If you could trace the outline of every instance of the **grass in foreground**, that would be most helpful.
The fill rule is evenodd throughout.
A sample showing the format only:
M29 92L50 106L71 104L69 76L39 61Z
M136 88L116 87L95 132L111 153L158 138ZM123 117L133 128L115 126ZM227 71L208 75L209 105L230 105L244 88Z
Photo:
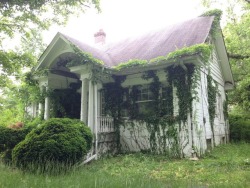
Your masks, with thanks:
M115 188L124 187L129 187L133 188L138 187L219 187L250 187L250 144L242 143L240 144L233 144L223 145L216 148L209 154L198 161L180 160L169 160L164 156L160 156L140 154L135 154L123 155L112 158L101 159L85 166L80 167L67 174L58 176L39 175L26 173L22 173L21 171L0 164L0 188L10 188L49 187L53 188L76 187L84 187L89 188L96 187L100 188L105 187Z

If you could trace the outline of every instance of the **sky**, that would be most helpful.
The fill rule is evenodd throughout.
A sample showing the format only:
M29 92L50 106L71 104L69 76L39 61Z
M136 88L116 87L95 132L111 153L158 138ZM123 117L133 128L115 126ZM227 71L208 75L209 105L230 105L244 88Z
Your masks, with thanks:
M102 28L106 33L106 39L107 43L114 42L132 36L140 35L149 31L159 29L171 24L193 18L198 16L204 12L200 5L200 0L100 0L101 4L101 13L99 13L93 8L88 9L85 13L76 18L76 16L70 18L68 24L64 27L53 26L50 30L44 33L44 39L46 44L49 44L57 32L60 32L85 42L89 44L93 44L94 40L93 34Z

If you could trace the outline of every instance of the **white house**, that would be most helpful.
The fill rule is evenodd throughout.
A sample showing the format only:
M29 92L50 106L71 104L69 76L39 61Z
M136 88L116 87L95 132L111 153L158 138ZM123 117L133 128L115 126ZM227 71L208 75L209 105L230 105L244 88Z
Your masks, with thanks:
M189 156L193 153L201 154L216 145L227 142L229 126L226 114L226 91L235 87L220 26L216 26L216 16L204 16L173 25L159 31L154 32L135 38L130 38L114 44L105 44L106 34L101 30L95 34L96 46L91 46L65 35L58 33L41 56L35 70L37 80L38 79L41 91L53 91L51 95L33 109L34 116L43 113L45 119L52 117L67 117L78 118L87 124L95 135L95 152L116 151L149 151L159 153L168 153L178 156Z

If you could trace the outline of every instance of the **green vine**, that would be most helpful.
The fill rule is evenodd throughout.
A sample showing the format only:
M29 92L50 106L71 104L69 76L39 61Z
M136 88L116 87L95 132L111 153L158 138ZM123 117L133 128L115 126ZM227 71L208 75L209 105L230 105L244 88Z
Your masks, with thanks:
M72 47L74 52L77 56L77 60L75 61L71 61L66 64L66 67L70 67L82 65L89 63L91 63L95 65L102 65L103 67L104 63L104 62L96 58L90 53L85 52L78 48L76 45L72 44L71 45Z
M224 101L223 102L223 109L224 119L225 121L228 120L228 115L229 117L228 112L228 101L226 100Z
M121 148L120 143L120 127L123 123L121 113L121 111L124 106L123 98L125 90L123 89L121 85L124 81L126 78L126 76L114 76L113 78L115 82L111 83L104 84L104 89L105 107L105 113L110 115L114 118L114 122L117 139L117 148L119 152Z
M191 115L192 111L192 106L193 96L191 88L193 81L192 83L192 78L194 71L194 65L190 64L184 66L187 68L184 68L180 66L175 67L171 67L167 68L167 71L169 76L169 80L172 81L173 85L173 86L177 88L178 103L179 109L178 120L181 121L186 122L189 112Z
M215 141L214 130L214 121L216 113L216 96L218 88L217 84L214 81L211 75L209 73L207 76L208 98L208 107L210 122L211 127L213 136L213 141Z
M221 17L223 12L222 11L218 9L213 9L215 10L211 10L206 12L201 15L201 17L212 16L214 16L214 20L213 21L211 31L210 29L211 34L213 37L216 36L218 28L220 27L220 23Z
M207 62L210 56L212 47L210 46L212 45L204 44L198 44L191 46L182 48L170 53L169 54L165 56L161 56L150 60L151 61L143 60L129 60L128 62L120 63L119 65L112 67L114 69L120 71L124 69L130 68L133 67L141 67L148 66L152 64L156 64L170 62L178 62L179 60L179 58L181 58L193 55L198 55L198 54L203 58L204 62Z

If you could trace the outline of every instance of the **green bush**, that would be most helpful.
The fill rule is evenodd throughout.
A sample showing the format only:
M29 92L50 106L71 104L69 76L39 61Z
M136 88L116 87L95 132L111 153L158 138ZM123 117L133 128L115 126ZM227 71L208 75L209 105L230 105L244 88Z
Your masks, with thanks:
M21 142L13 149L12 156L13 161L16 166L24 170L33 171L39 169L40 173L49 172L55 170L55 166L59 167L58 170L61 170L61 167L71 167L82 159L86 155L88 150L91 148L92 140L92 135L90 129L78 120L74 120L66 118L58 119L60 118L53 118L46 121L40 126L38 128L31 131L22 142Z
M237 115L231 115L229 116L230 130L230 137L231 141L237 142L240 141L250 142L250 119L248 117Z
M12 159L11 153L13 148L20 142L23 140L24 140L25 136L29 133L31 129L30 128L12 129L4 126L0 126L0 151L1 157L5 163L10 163Z

